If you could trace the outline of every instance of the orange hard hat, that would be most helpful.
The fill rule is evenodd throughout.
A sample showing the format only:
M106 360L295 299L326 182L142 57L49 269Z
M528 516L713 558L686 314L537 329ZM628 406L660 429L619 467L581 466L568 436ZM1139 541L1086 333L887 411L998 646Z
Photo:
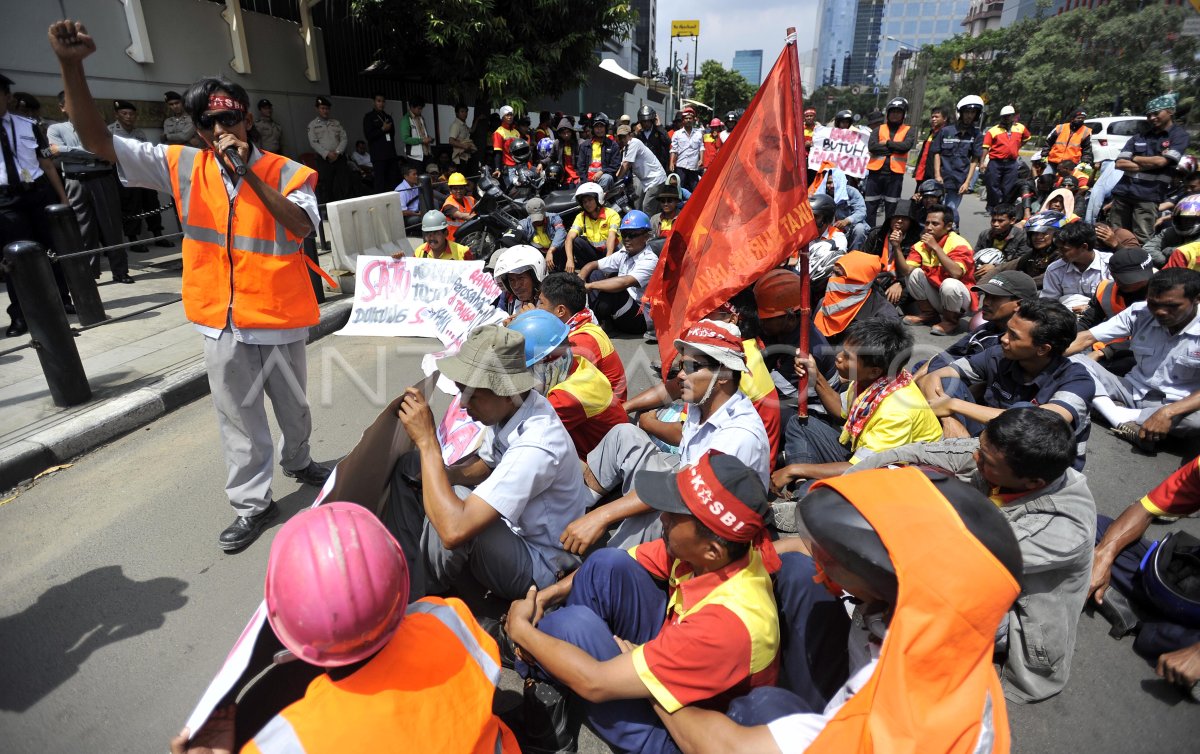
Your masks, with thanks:
M760 320L787 315L800 307L804 283L800 275L788 269L776 268L765 274L755 285L753 291Z

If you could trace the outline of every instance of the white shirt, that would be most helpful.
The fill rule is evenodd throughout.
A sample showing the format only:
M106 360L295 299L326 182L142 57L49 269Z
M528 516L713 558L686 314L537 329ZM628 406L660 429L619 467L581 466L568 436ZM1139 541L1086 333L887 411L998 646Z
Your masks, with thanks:
M770 469L770 445L764 425L751 400L741 392L737 392L705 421L701 424L699 407L694 404L689 405L687 418L684 422L680 447L680 466L695 464L708 449L714 449L737 458L759 474L765 489L769 489Z
M700 167L703 153L703 131L697 127L693 127L690 136L686 129L681 127L672 135L670 153L676 155L676 167L697 171Z
M118 162L118 173L126 186L147 188L173 195L167 160L168 145L155 145L114 135L113 144ZM254 345L281 345L307 339L308 327L284 329L240 329L227 320L227 327L238 341ZM317 199L312 186L306 183L287 194L286 198L304 210L315 229L320 224ZM234 197L247 184L241 180L235 185L225 170L220 170L221 177L229 197ZM219 338L222 330L195 324L196 329L209 338ZM248 167L253 166L262 156L262 151L252 146ZM191 147L182 147L199 151Z
M19 175L14 177L8 176L5 161L0 158L0 185L11 186L32 182L43 175L43 171L38 160L38 138L35 121L9 112L0 118L0 124L3 128L3 136L12 150L14 159Z
M1200 308L1189 323L1178 334L1173 335L1155 319L1147 307L1147 303L1143 301L1135 303L1115 316L1088 331L1101 343L1128 337L1136 360L1136 365L1122 380L1127 384L1136 399L1141 400L1152 390L1162 391L1166 402L1178 401L1200 389Z
M584 484L576 451L570 436L548 399L532 390L518 411L503 425L485 429L479 456L494 471L473 492L499 513L508 527L524 541L532 557L534 580L540 588L555 583L561 574L579 566L580 559L562 549L558 538L569 524L583 515L591 501L591 495Z
M1093 261L1082 272L1074 265L1064 259L1059 259L1050 264L1044 275L1040 297L1058 300L1067 296L1078 295L1091 298L1102 280L1111 279L1109 268L1109 260L1112 256L1110 252L1094 251Z
M644 250L632 256L622 247L609 256L601 258L597 263L597 270L606 273L615 273L616 277L627 276L633 276L637 282L626 289L631 298L636 302L640 302L645 288L653 274L658 262L658 256L647 246Z
M372 167L372 161L369 153L359 153L356 151L350 155L350 158L353 163L361 167Z
M622 155L622 162L631 164L631 172L641 181L643 190L665 183L667 175L661 163L649 148L640 140L631 138Z

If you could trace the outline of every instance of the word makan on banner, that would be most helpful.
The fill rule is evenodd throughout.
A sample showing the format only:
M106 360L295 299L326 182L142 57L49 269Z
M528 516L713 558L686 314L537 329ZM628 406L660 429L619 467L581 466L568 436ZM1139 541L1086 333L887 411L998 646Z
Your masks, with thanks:
M868 171L867 166L870 160L868 149L869 134L859 129L836 129L829 126L822 126L814 129L812 146L808 155L808 166L811 170L819 171L828 163L841 170L849 176L859 178L865 177Z

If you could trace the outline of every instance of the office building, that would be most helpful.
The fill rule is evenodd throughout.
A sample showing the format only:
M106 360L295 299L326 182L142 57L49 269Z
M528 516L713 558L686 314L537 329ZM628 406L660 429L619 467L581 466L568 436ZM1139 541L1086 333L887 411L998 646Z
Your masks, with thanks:
M739 73L751 84L756 87L761 84L763 50L743 50L735 51L732 66L732 70Z
M889 3L884 0L859 0L856 16L852 45L843 83L852 85L877 86L887 84L886 69L883 75L878 74L881 49L883 20ZM889 56L887 66L891 62Z
M846 63L850 55L858 4L858 0L823 0L819 15L819 25L817 38L816 65L814 88L825 85L844 85Z
M888 0L873 70L875 81L886 87L892 68L892 59L900 48L919 48L925 45L937 44L963 31L963 19L967 17L971 9L979 0Z
M629 69L637 75L646 75L652 68L655 60L657 27L656 19L657 7L657 0L632 0L632 6L639 16L633 32L634 53L636 58L634 62L636 67Z

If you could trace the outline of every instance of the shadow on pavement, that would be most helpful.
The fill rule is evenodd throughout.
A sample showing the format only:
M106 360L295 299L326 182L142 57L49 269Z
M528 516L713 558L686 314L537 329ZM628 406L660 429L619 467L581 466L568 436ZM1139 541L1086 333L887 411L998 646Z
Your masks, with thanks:
M113 565L96 569L48 589L32 606L20 613L0 618L0 677L0 710L24 712L73 676L93 652L103 647L161 627L165 621L165 614L183 607L189 599L182 594L189 584L179 579L163 577L140 582L124 576L121 566Z

